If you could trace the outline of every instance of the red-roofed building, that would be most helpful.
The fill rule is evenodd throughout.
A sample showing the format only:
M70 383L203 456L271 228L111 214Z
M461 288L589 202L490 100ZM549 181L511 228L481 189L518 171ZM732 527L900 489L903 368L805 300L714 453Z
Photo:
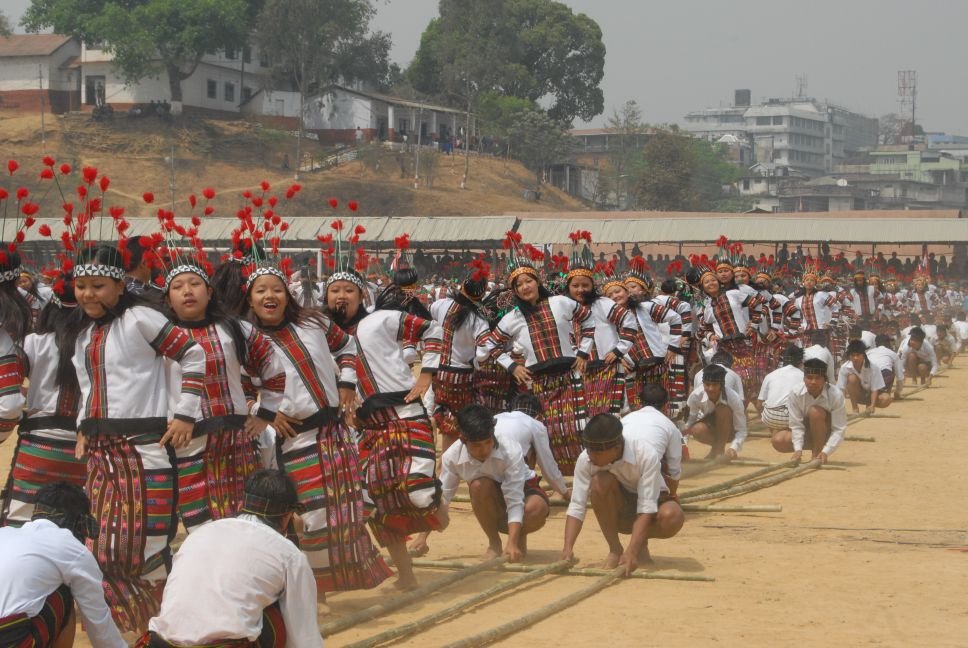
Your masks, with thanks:
M79 108L81 75L78 63L81 47L78 41L69 36L54 34L15 34L7 37L0 37L0 108L11 108L27 111L40 110L42 102L45 109L56 114Z

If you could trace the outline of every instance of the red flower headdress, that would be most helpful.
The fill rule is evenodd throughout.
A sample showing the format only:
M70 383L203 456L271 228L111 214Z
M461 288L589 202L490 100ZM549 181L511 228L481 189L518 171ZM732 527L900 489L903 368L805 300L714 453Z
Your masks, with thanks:
M370 264L370 258L363 247L359 245L362 235L366 233L366 228L361 224L346 224L339 217L330 223L331 232L316 237L322 245L322 251L325 262L331 273L326 282L327 288L337 281L347 281L355 284L366 299L369 293L364 278ZM346 205L350 212L351 218L357 211L359 206L357 201L351 199ZM339 201L335 198L329 198L328 203L332 209L339 210Z

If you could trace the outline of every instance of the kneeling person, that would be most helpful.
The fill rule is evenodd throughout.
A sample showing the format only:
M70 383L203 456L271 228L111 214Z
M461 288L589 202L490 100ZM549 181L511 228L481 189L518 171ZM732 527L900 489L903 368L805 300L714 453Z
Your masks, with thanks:
M469 405L459 411L456 418L461 442L455 443L443 454L441 471L442 503L439 514L445 523L449 522L448 511L449 505L461 481L467 482L473 511L488 540L488 556L496 557L502 554L500 532L509 535L503 551L512 563L522 560L527 550L527 535L543 527L550 511L547 496L538 486L534 472L526 465L521 447L511 439L496 439L494 416L488 408L480 405Z
M640 562L651 561L646 548L648 538L670 538L680 530L684 521L681 510L678 506L660 513L660 503L665 484L662 473L660 457L646 439L623 436L622 422L613 416L601 413L588 422L582 435L584 450L577 459L572 490L572 498L567 511L562 559L574 559L574 545L581 530L590 498L600 527L610 549L604 565L607 569L624 565L626 576L634 571ZM628 546L623 549L619 533L631 534Z
M717 457L724 454L731 459L736 457L740 451L747 435L747 422L743 398L726 385L726 371L723 367L713 364L704 369L702 386L694 390L687 399L688 416L685 435L695 437L699 442L712 446L707 458Z
M0 646L27 646L35 648L56 648L73 646L76 624L74 608L76 602L90 640L95 647L127 648L112 618L102 590L103 575L94 557L84 544L87 538L96 534L96 520L89 514L90 502L81 487L61 482L44 486L38 491L31 521L19 528L12 527L0 528Z
M160 613L149 622L149 632L139 644L139 648L164 648L189 646L236 645L263 648L304 647L321 648L323 644L318 628L315 579L307 558L285 535L300 508L295 485L282 471L262 469L255 472L246 480L241 511L237 517L209 522L191 533L175 555L173 567L165 586Z
M853 340L848 345L846 351L847 362L842 365L839 372L837 387L849 397L854 413L858 413L861 405L865 405L865 415L873 415L876 408L884 408L890 405L892 401L891 394L887 390L880 368L873 365L868 357L868 352L864 343L859 340Z
M777 431L772 436L773 447L780 452L793 452L792 460L799 463L805 443L810 445L813 459L818 459L824 464L843 438L847 425L845 400L843 392L826 381L827 366L821 359L804 360L804 375L803 384L789 394L787 403L790 429Z

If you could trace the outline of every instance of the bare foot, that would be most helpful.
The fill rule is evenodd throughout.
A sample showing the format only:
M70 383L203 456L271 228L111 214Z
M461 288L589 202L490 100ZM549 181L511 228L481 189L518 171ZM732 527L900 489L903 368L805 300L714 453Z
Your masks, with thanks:
M403 578L402 576L398 576L398 577L393 584L396 589L402 592L409 591L415 589L418 585L416 578L412 577L408 579Z
M708 461L715 459L724 453L714 448L709 451L709 453L703 458Z
M641 565L654 565L654 561L652 558L647 544L644 544L638 553L636 558L637 562Z
M522 559L526 558L528 550L527 541L527 533L522 533L519 540L519 546L522 555Z
M331 608L325 600L317 601L317 616L327 616L331 614Z
M617 567L621 558L621 554L610 552L605 560L602 565L602 569L613 569Z
M408 553L414 557L421 557L426 555L430 550L427 540L427 536L424 534L420 534L410 545L408 548Z
M499 557L503 554L503 549L499 542L497 545L491 544L488 548L483 556L483 560L490 560Z

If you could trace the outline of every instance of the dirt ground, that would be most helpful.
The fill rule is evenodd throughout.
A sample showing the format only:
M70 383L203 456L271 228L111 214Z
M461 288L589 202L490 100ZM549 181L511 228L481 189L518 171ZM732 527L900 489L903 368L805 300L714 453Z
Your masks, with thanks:
M895 418L879 418L851 423L847 434L873 436L876 443L844 442L832 462L847 469L813 473L728 502L782 504L783 513L759 514L690 513L678 538L651 543L655 570L711 575L716 582L624 580L557 615L507 639L499 645L539 647L580 646L603 640L614 646L968 646L968 611L964 596L968 573L968 477L962 466L968 445L962 426L968 411L968 400L960 398L968 389L968 363L963 356L959 366L937 379L933 387L884 411ZM439 646L511 620L593 582L587 577L559 576L507 593L467 614L412 638L401 645ZM440 609L515 575L485 573L453 585L427 601L325 639L328 647L337 648ZM430 559L476 561L486 546L468 504L454 504L450 529L432 537ZM546 527L530 538L529 564L544 564L558 559L563 530L564 509L555 507ZM320 619L324 623L394 596L387 582L377 590L330 595L332 615ZM576 549L582 566L597 566L607 550L591 511ZM756 468L732 466L683 482L683 490L716 483ZM764 439L750 439L742 456L773 461L780 459ZM0 446L0 477L6 474L13 444ZM444 575L440 570L418 570L424 583ZM89 646L79 632L78 646Z

